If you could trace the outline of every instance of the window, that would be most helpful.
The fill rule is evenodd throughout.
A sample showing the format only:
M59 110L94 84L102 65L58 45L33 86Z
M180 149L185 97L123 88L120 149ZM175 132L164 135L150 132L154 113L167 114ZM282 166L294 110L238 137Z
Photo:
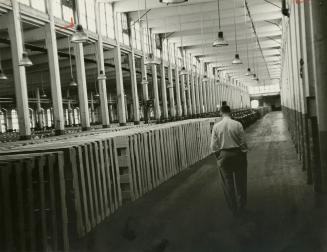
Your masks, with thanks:
M18 2L26 5L30 6L30 1L28 0L18 0Z
M99 5L100 24L101 28L101 33L102 35L107 37L108 36L106 28L106 10L105 5L107 4L101 3Z
M135 26L135 34L136 48L140 50L142 49L141 42L141 33L140 26L139 22L136 22L134 28Z
M108 3L104 6L106 6L106 24L108 37L113 38L115 38L114 23L114 16L112 6L112 4Z
M126 45L130 45L129 36L129 29L128 24L127 15L126 13L122 13L121 16L121 22L122 26L121 24L122 30L123 40L122 42Z
M92 0L87 0L86 8L87 17L87 21L88 27L87 25L88 30L93 31L91 32L96 32L95 16L94 1Z
M53 6L53 12L55 17L62 19L62 11L61 4L61 0L55 0Z
M122 13L117 13L116 15L117 29L118 35L117 33L118 37L118 41L121 43L123 43L122 29L121 14Z
M44 12L46 12L45 1L46 0L31 0L31 7L41 11Z
M87 0L79 0L80 12L80 18L79 22L83 27L83 28L87 29L88 28L87 24L87 20L86 5L85 1Z

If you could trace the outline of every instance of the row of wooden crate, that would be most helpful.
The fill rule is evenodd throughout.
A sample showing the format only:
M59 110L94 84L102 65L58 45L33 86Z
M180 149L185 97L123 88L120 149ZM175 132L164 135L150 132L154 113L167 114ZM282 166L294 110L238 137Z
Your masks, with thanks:
M186 168L210 154L209 144L211 128L218 118L210 119L197 119L143 127L133 128L117 132L103 132L93 135L87 135L32 145L22 146L0 152L0 192L2 196L0 200L0 250L11 251L68 251L71 242L80 239L90 232L117 210L126 201L135 200Z

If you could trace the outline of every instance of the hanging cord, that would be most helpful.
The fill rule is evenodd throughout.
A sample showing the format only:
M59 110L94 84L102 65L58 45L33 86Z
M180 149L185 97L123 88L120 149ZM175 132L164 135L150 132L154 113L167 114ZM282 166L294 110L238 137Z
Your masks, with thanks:
M71 49L71 44L70 39L68 36L68 40L69 54L70 65L71 79L74 79L73 76L72 62Z
M182 28L181 13L180 8L182 7L178 7L179 22L180 26L181 42L181 49L182 63L185 68L185 61L184 52L183 41Z
M236 24L236 16L235 12L236 6L236 0L234 0L234 11L233 9L234 13L234 24L235 38L236 52L237 54L238 52L237 37Z
M221 25L220 10L220 2L221 1L217 0L218 12L218 21L219 31L221 31Z
M203 25L203 8L201 8L201 31L202 45L202 53L204 56L204 37L203 34L204 36Z
M152 45L149 32L148 17L147 4L147 0L145 0L145 7L146 15L146 19L147 27L146 25L147 29L147 36L148 42L149 46L148 44L149 49L149 53L152 53Z
M245 28L246 39L246 43L247 49L246 47L247 53L247 64L249 69L249 52L248 39L248 35L247 20L247 13L245 4L245 0L244 1L244 10L245 20L245 24L246 30Z

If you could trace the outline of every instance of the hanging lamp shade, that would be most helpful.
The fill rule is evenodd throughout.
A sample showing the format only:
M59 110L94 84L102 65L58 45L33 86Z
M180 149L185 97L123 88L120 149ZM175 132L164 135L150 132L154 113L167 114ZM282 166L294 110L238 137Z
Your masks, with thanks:
M99 93L97 91L94 95L94 97L100 97Z
M8 80L8 78L3 71L1 67L0 69L0 80Z
M72 87L77 87L78 85L74 79L73 77L72 77L69 83L69 86Z
M240 58L239 54L235 54L235 56L232 62L232 64L242 64L242 62Z
M159 0L160 3L169 4L167 5L172 4L179 4L184 3L189 1L187 0Z
M252 69L248 68L246 73L245 76L251 76L252 75L251 70Z
M47 96L44 91L43 89L43 92L41 96L41 98L47 98Z
M145 58L145 60L144 64L147 65L151 65L155 64L157 65L161 63L159 59L156 59L153 53L149 53Z
M141 83L141 85L148 85L148 81L146 77L143 77Z
M82 26L83 25L78 24L77 26L76 24L76 30L74 34L72 35L71 40L72 43L83 43L87 42L88 38L88 36L85 32Z
M181 68L179 75L180 74L182 76L184 76L188 74L188 72L184 66Z
M106 75L105 75L103 70L100 70L99 75L98 74L97 80L106 80L107 79Z
M173 84L172 83L168 83L167 88L170 89L174 88Z
M221 31L219 31L218 34L218 39L213 42L213 47L219 47L228 46L229 44L224 38L223 32Z
M33 64L29 57L28 58L28 53L25 51L23 51L22 55L22 59L20 60L19 65L20 66L28 67L33 65Z
M203 76L202 82L208 82L209 80L209 79L206 74Z
M257 80L257 78L256 74L253 74L252 80Z

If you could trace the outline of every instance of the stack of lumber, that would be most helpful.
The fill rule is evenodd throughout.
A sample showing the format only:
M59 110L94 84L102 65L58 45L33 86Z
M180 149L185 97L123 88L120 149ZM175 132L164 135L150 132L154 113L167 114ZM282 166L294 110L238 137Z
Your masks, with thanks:
M0 149L0 191L2 196L0 200L0 250L9 251L21 250L25 251L46 250L50 251L69 250L70 243L84 237L109 217L126 202L135 200L198 161L210 155L209 143L213 125L220 118L207 118L129 128L120 131L100 130L95 133L84 133L71 138L59 137L51 141L40 141L32 145L29 144Z

